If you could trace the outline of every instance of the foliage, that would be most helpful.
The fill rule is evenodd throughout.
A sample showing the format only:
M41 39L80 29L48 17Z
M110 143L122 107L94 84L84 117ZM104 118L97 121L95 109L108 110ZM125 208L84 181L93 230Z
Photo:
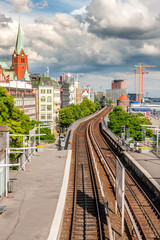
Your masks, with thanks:
M101 106L99 102L95 102L96 108L98 110L102 109L101 108Z
M56 139L54 134L51 133L51 129L47 127L48 128L41 128L40 130L40 134L45 134L47 135L40 136L40 140L50 143L56 142L55 141ZM35 132L38 133L38 130ZM38 141L38 136L37 139Z
M37 126L39 122L32 120L29 119L29 115L28 117L24 112L14 105L14 97L8 95L6 88L0 87L0 125L8 125L10 128L10 134L29 134L29 130L33 129L36 124ZM10 146L13 147L22 147L23 137L18 137L12 136L11 139ZM12 162L16 160L19 155L20 154L11 154L11 158ZM48 137L51 135L47 135ZM51 139L53 138L52 136Z
M100 102L100 99L98 95L97 97L95 94L94 99L95 104L97 102L101 103Z
M112 98L108 98L106 96L103 100L104 105L111 105L113 101Z
M69 126L75 121L79 119L89 115L93 113L99 109L101 108L99 103L98 102L94 103L90 100L86 98L84 98L82 102L78 105L71 104L69 107L65 107L61 109L60 108L59 115L59 122L62 128L68 127Z
M144 117L140 116L140 117L136 114L130 114L125 112L121 106L118 106L113 109L113 110L109 115L110 122L109 123L109 127L113 132L119 136L121 136L121 126L125 126L125 129L129 129L130 137L131 137L135 140L140 141L144 140L142 138L142 127L139 125L144 125L144 124L148 125L152 125L151 124L150 120ZM150 130L146 129L146 137L151 137L153 136L153 132Z

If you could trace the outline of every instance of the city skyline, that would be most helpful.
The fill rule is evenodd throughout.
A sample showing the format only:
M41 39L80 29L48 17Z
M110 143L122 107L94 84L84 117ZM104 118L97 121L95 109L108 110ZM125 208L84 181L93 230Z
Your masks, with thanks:
M160 33L159 28L160 16L160 11L158 7L160 4L157 0L151 2L142 0L131 1L112 0L108 1L104 0L81 1L65 0L60 0L54 4L51 0L36 1L26 0L22 1L14 0L8 0L4 1L0 1L1 10L0 11L0 60L7 60L8 64L11 64L11 56L15 47L16 38L18 29L19 15L20 17L24 46L25 50L28 55L29 65L29 71L43 73L46 66L50 67L50 75L57 78L64 72L70 72L78 75L82 86L89 85L97 91L111 88L111 82L115 77L127 79L128 85L129 92L134 92L134 76L126 74L134 70L134 65L138 65L140 62L144 64L154 65L157 67L145 69L150 73L144 76L144 96L148 92L150 97L159 97L160 87L160 66L158 65L160 61Z

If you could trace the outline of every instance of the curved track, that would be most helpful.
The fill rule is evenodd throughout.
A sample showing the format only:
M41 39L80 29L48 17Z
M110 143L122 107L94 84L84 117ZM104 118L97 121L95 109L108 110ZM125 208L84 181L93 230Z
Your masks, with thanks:
M154 206L150 200L139 185L133 178L126 168L125 181L125 195L126 203L132 213L132 214L140 233L139 239L160 239L160 215L158 211ZM103 135L98 131L95 132L93 129L98 129L98 122L96 127L94 124L92 131L93 130L95 140L97 144L101 146L101 151L109 167L115 178L116 162L116 157L114 153L113 152L108 154L108 150L110 153L110 148L106 149L107 143L105 140L105 132L103 132Z
M132 178L129 173L126 173L126 184L125 188L126 193L125 197L128 210L132 215L133 220L131 221L127 211L125 209L125 227L123 235L121 233L121 219L119 211L115 214L115 189L114 185L115 181L115 167L116 157L109 147L107 145L105 133L101 134L99 128L99 124L104 116L109 113L110 109L106 109L95 117L80 124L74 134L72 147L73 151L73 156L72 160L68 191L64 213L64 217L60 239L77 239L88 239L92 240L97 239L118 239L159 239L160 227L159 217L158 213L149 200L142 194L142 190ZM136 224L135 231L133 231L133 222ZM105 207L107 201L107 212Z

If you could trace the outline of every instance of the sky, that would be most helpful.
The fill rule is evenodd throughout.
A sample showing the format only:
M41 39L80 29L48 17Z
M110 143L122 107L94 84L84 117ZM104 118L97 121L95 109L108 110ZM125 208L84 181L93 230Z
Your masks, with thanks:
M126 85L128 92L134 93L134 75L127 73L133 73L134 66L138 64L156 66L152 67L144 68L144 72L150 72L144 75L144 96L155 97L160 97L160 2L156 0L68 0L0 0L0 61L5 60L11 65L11 59L15 46L18 28L19 18L20 20L24 46L29 62L29 71L36 73L44 73L44 68L48 66L50 71L50 75L58 80L60 75L69 72L78 77L82 87L89 85L96 91L104 91L111 88L111 82L115 79L125 79Z

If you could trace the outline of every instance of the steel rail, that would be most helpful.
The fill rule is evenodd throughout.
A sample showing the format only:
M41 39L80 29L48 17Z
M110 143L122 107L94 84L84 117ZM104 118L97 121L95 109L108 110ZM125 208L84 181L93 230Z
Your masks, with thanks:
M154 205L144 191L133 177L125 167L126 172L128 175L132 180L140 191L141 191L142 195L143 196L144 196L150 205L151 208L154 209L155 212L159 219L160 214L156 207ZM143 214L147 220L148 223L154 234L159 238L160 236L154 224L149 215L146 211L144 207L138 203L141 208L139 209L143 209L143 211L141 210ZM141 234L142 234L144 239L147 239L147 237L138 219L137 218L133 208L132 208L126 195L125 196L126 199L125 204L129 204L128 205L126 208L127 211L129 207L130 211L131 210L133 215L132 215L137 223L140 229ZM137 196L135 195L133 189L131 192L131 187L130 187L128 182L125 179L126 184L132 195L136 201L138 201L140 200L137 200ZM102 134L102 136L101 136L107 145L109 149L111 149L112 152L115 157L117 158L117 157L111 148L107 143L105 139ZM104 130L104 135L106 135L105 132ZM137 237L139 235L138 233Z
M88 148L88 144L86 136L86 129L85 134L85 140L86 152L88 159L88 163L90 171L90 175L92 184L92 189L94 197L96 207L97 217L98 230L99 234L99 239L102 240L103 238L101 223L100 216L98 200L98 192L96 188L96 183L92 167L89 150ZM78 152L78 135L83 125L83 123L79 128L76 134L76 143L75 156L75 160L74 179L74 186L73 203L71 220L71 224L69 238L71 240L73 239L74 225L74 224L76 216L75 210L76 211L77 193L77 176ZM85 191L85 187L84 176L83 166L81 166L82 168L83 187L83 191ZM85 240L85 229L86 225L85 220L85 210L84 213L84 224L83 228L84 233L83 234Z
M96 140L94 136L93 137L93 133L91 137L92 139L92 140L94 143L95 147L96 147L98 152L99 152L101 156L101 160L107 168L108 170L109 168L109 172L113 173L112 174L111 176L114 182L114 186L115 184L115 175L109 165L105 160L105 157L104 157L102 152L98 145ZM125 205L127 205L126 208L127 211L129 216L131 216L132 214L132 217L130 217L132 223L136 233L138 239L141 240L142 240L142 239L139 229L137 227L136 221L135 221L133 216L131 211L130 210L129 206L128 206L126 201L125 200ZM106 144L116 158L118 158L110 147L106 142L106 140L105 142ZM105 140L104 137L102 136L104 140ZM93 132L92 130L91 132Z
M89 144L90 151L92 156L94 165L96 172L100 188L103 201L105 213L106 215L107 225L108 223L109 239L112 240L113 240L113 237L111 224L109 215L108 208L107 206L105 197L103 189L103 183L102 185L101 181L98 169L97 170L97 165L95 161L95 157L93 153L93 150L91 145L91 141L89 139L89 130L92 123L91 123L88 129L87 136Z
M77 197L77 190L76 192L77 186L76 182L77 176L77 157L78 153L77 149L78 143L78 134L81 128L79 128L77 133L76 136L76 146L75 157L75 161L74 176L74 190L73 194L74 192L73 201L72 215L71 220L71 227L70 232L69 239L72 240L73 234L73 229L74 223L73 225L75 218L75 209Z
M85 133L85 141L88 158L88 161L90 170L91 178L93 188L94 198L95 196L96 207L98 219L98 223L99 235L99 239L102 240L103 240L102 230L101 223L100 214L99 207L98 198L98 194L96 184L96 182L93 169L91 161L91 158L89 150L89 138L87 136L87 132L88 126Z

